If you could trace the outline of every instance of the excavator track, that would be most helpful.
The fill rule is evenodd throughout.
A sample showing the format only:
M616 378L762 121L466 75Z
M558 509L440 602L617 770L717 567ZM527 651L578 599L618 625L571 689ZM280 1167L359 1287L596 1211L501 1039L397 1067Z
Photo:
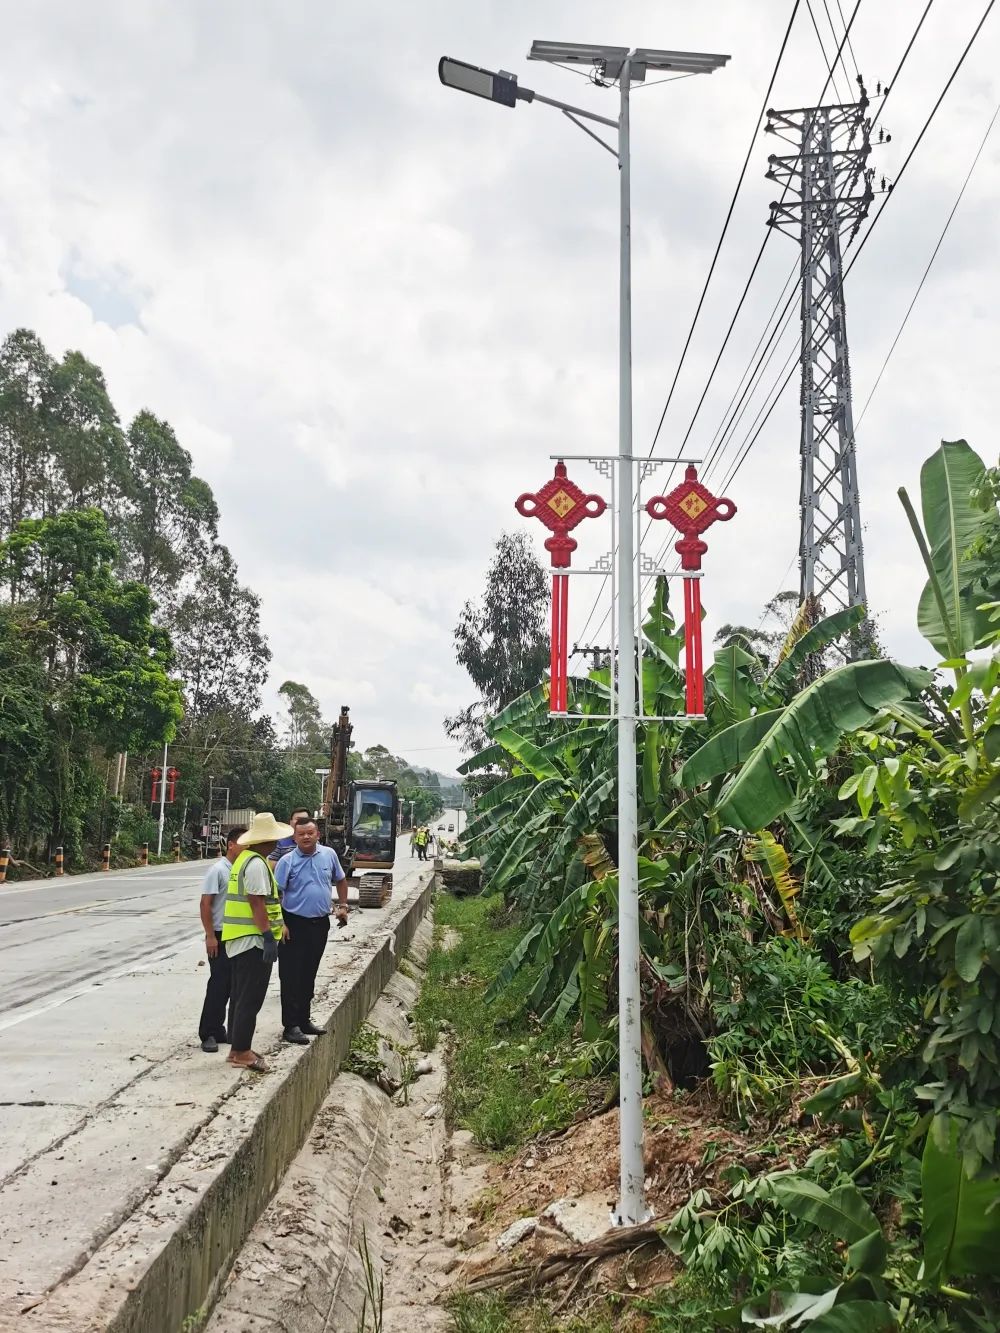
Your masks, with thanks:
M369 872L360 877L358 889L358 904L360 908L377 909L384 907L391 897L392 891L392 875L388 874Z

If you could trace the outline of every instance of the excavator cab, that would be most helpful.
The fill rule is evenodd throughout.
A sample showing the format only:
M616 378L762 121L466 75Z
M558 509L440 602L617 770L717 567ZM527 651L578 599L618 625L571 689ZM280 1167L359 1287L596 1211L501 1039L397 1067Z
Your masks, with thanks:
M360 869L391 869L394 862L396 834L398 823L398 798L396 785L390 782L358 781L351 785L350 800L352 815L348 843L353 852L353 863Z

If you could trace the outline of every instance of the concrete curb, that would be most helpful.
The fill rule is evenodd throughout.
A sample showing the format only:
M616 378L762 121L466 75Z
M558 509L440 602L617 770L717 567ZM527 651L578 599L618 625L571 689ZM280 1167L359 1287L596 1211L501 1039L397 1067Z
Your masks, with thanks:
M243 1098L231 1098L174 1163L154 1197L145 1201L101 1246L82 1269L19 1319L17 1328L125 1333L178 1333L187 1319L197 1328L206 1309L211 1307L234 1258L302 1145L357 1030L396 969L430 903L434 892L432 877L387 910L386 932L365 944L361 970L327 995L334 1000L328 1035L313 1042L279 1078L269 1074Z

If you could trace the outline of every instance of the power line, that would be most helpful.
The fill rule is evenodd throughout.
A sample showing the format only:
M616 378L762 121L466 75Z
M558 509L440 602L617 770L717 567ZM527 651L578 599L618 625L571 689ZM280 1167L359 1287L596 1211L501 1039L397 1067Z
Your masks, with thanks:
M850 38L850 33L845 21L841 0L836 0L837 9L842 24L845 28L847 32L847 45L855 72L855 74L860 80L860 69L853 48ZM833 25L831 19L831 30L833 30ZM829 19L829 10L827 10L828 17Z
M937 244L870 394L861 415L866 412L917 299L973 171L1000 110L999 106L991 120L969 172L963 184ZM971 49L996 1L990 0L986 8L911 148L895 180L896 185L906 170ZM760 423L745 440L742 450L720 489L725 490L735 478L763 430L794 374L794 365L778 389ZM898 64L888 91L891 92L933 2L929 0ZM845 277L851 270L889 199L888 193L865 233L845 272Z
M873 117L872 124L876 123L884 109L885 101L891 92L895 88L897 79L922 28L924 22L935 0L929 0L914 30L892 77L890 82L886 85L886 91L882 102Z
M897 187L936 114L997 0L990 0L974 31L905 159L894 180ZM857 247L850 263L845 271L845 278L852 269L869 238L874 227L892 197L891 191L885 196L879 209Z
M914 308L959 206L1000 112L999 103L991 118L956 198L954 202L898 330L892 342L856 423L855 428L859 427L865 415Z
M861 416L866 412L928 275L980 157L1000 111L1000 105L995 110L967 174L911 301L871 391L865 403ZM909 162L924 132L930 123L950 85L965 59L995 0L990 0L986 10L946 85L942 94L938 99L906 161ZM795 367L781 386L760 427L746 445L741 456L724 483L723 488L731 484L789 382ZM872 227L880 214L881 208L872 223ZM871 234L871 226L864 239ZM860 245L855 258L860 251Z
M950 76L895 178L894 185L898 184L950 87L966 58L996 0L989 0L988 5ZM895 88L897 79L909 55L934 0L928 0L896 68L889 86L878 112L880 114L891 91ZM887 204L891 195L886 194L877 212L873 218L844 273L845 278L850 271L872 231L876 222ZM744 450L739 462L728 480L734 478L749 450ZM786 319L786 328L791 319L790 313ZM768 416L776 404L772 403Z
M744 180L756 140L788 41L799 6L800 0L794 0L792 10L751 137L744 160L724 221L709 268L667 397L649 452L651 457L660 434L690 346L732 217L740 190Z
M823 59L827 66L835 96L842 102L846 101L839 88L836 81L835 68L842 51L839 47L832 63L828 59L823 39L820 32L810 0L806 0L807 8L820 49ZM822 101L822 94L819 100Z

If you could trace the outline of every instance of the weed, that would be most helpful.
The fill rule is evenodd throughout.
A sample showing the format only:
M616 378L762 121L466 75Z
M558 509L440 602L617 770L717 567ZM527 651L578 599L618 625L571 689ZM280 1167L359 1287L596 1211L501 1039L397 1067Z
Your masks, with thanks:
M415 1078L416 1061L413 1056L411 1048L400 1049L401 1081L402 1103L405 1106L409 1104L409 1090Z
M384 1277L380 1274L376 1274L374 1262L369 1251L366 1228L363 1228L359 1249L365 1277L365 1290L362 1310L358 1327L358 1333L369 1333L368 1324L368 1313L370 1307L372 1320L371 1333L383 1333Z
M448 1310L452 1317L454 1333L513 1333L517 1326L512 1323L508 1305L502 1297L494 1295L478 1296L459 1292L448 1303Z
M450 1121L470 1130L479 1143L496 1151L514 1148L538 1132L560 1128L571 1122L585 1103L588 1081L582 1070L592 1071L596 1063L591 1050L574 1066L579 1049L565 1023L540 1024L525 1003L537 976L523 968L497 999L487 1004L483 996L524 928L507 914L498 915L499 898L454 899L443 895L436 905L435 943L427 963L426 977L412 1017L422 1049L434 1047L445 1024L452 1030L446 1107ZM446 952L442 947L444 933L450 927L453 944Z
M499 1294L475 1295L457 1292L448 1302L448 1309L453 1321L452 1327L453 1333L611 1333L619 1326L609 1316L590 1311L584 1318L567 1317L558 1320L540 1303L523 1306L510 1304Z
M379 1055L379 1033L367 1023L361 1026L356 1033L341 1067L343 1071L353 1073L373 1082L382 1070L382 1062Z

